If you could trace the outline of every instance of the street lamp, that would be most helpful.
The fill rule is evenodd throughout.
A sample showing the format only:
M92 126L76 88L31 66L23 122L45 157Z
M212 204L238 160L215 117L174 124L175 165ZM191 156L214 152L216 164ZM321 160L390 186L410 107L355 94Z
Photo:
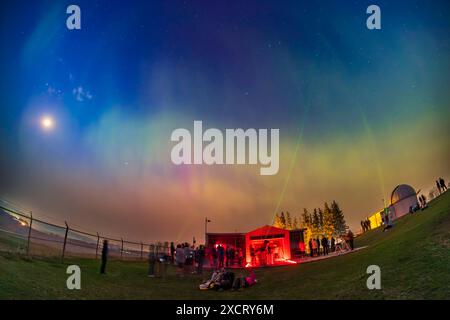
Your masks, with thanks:
M212 221L210 220L206 217L205 218L205 223L204 221L205 225L204 227L205 229L205 247L207 244L207 224Z

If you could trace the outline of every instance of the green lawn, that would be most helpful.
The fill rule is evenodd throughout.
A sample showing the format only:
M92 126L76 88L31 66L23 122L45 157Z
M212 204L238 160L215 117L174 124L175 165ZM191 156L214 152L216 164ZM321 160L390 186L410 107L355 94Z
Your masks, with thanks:
M110 262L107 276L98 275L98 261L83 259L67 259L63 265L57 258L29 258L17 253L0 252L0 299L7 299L450 299L450 191L445 194L432 202L427 210L404 218L397 222L393 229L385 233L380 230L372 230L356 240L356 246L369 246L364 249L350 254L326 260L304 264L256 270L259 283L255 286L240 292L228 292L200 291L197 286L203 279L199 276L177 277L173 268L169 268L169 276L165 279L150 279L146 277L147 264L140 262ZM66 287L66 268L68 264L78 264L82 271L82 289L70 291ZM382 290L367 290L366 285L366 267L372 264L380 265L381 271ZM3 235L0 239L1 249L8 240Z

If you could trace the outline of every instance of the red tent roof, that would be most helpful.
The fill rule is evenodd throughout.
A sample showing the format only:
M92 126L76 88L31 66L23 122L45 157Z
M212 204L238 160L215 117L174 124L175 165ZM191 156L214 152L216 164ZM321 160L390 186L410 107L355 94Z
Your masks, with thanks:
M272 234L278 234L288 232L290 231L272 226L266 225L264 226L249 232L248 234L263 234L267 235Z

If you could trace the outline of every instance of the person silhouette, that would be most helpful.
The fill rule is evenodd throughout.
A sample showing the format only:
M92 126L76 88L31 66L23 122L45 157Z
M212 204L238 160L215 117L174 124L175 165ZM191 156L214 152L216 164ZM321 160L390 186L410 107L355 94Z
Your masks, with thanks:
M438 189L439 193L440 195L441 193L441 185L439 181L437 179L436 181L436 185Z
M105 239L103 242L102 252L101 259L101 267L100 272L101 274L105 274L106 272L106 266L108 257L109 249L108 244L108 240Z
M441 187L442 192L446 191L447 189L447 187L443 178L441 176L439 179L439 183Z

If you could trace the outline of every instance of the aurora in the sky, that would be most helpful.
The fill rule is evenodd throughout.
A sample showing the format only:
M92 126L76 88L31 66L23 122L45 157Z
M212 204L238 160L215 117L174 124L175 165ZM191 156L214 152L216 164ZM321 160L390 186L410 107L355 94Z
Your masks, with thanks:
M355 228L363 218L381 208L395 185L405 183L424 190L431 188L439 175L449 179L450 25L448 1L206 1L7 1L1 4L1 63L0 196L51 217L105 233L125 235L130 239L179 241L202 237L204 216L211 218L210 231L247 231L271 222L276 212L286 211L299 216L304 207L311 209L336 199L344 211L348 223ZM217 128L280 128L280 164L278 175L260 176L258 166L176 166L170 161L171 133L175 128L191 128L194 120L202 120L206 126ZM70 31L66 27L66 7L71 4L79 4L82 14L82 29ZM366 7L374 3L381 7L382 30L367 30Z

